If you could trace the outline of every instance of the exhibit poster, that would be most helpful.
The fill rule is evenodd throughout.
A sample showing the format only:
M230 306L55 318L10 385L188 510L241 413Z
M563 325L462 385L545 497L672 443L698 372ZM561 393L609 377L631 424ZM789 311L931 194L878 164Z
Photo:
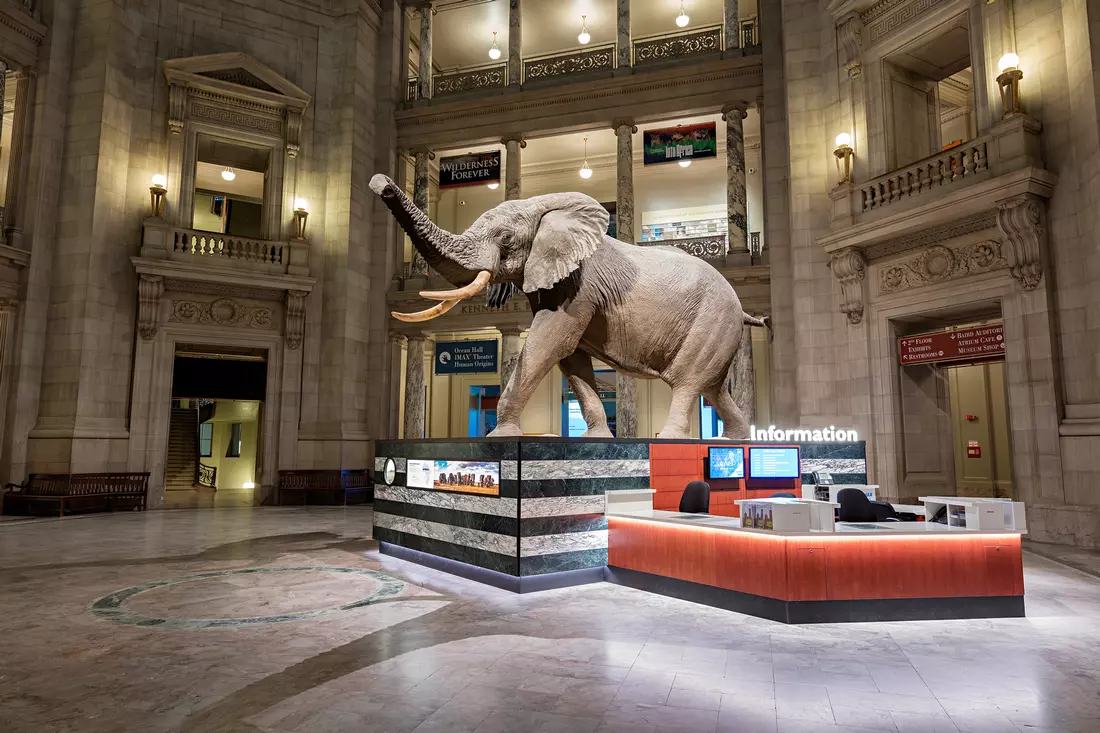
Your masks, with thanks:
M712 122L643 131L643 164L647 165L674 162L686 159L712 158L717 156L716 123Z
M709 447L709 477L713 479L739 479L745 477L744 467L744 449L740 447Z
M501 152L497 150L441 158L439 168L439 189L446 189L473 185L495 183L501 183Z
M407 487L496 496L500 494L500 463L489 462L450 460L417 460L409 459L407 463Z

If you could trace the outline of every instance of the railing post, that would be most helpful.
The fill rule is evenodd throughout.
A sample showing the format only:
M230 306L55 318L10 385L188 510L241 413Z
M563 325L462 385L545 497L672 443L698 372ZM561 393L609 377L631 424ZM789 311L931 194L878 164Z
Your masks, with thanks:
M155 259L167 259L172 248L172 232L166 221L159 217L150 217L143 220L141 257Z
M303 238L291 238L286 247L286 253L287 261L284 263L287 267L287 274L292 275L309 276L309 243L307 239ZM279 246L276 242L275 246Z

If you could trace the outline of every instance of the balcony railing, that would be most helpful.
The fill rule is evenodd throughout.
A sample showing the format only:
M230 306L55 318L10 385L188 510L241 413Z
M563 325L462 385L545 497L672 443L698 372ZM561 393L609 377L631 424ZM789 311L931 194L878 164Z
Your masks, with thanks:
M714 26L688 32L680 32L639 39L633 43L633 65L639 65L717 53L723 50L722 26Z
M216 479L217 467L205 464L200 461L196 467L196 483L201 486L211 488L216 488Z
M739 24L740 36L740 46L743 48L751 48L759 45L758 28L758 20L755 16L750 18L742 19Z
M407 83L406 96L406 101L416 101L419 97L419 79L414 77L409 79Z
M435 75L433 79L433 96L438 97L447 95L486 89L503 88L507 86L507 64L495 64L490 66L486 66Z
M728 251L727 238L725 234L670 240L657 240L640 242L640 246L673 246L695 257L708 260L721 260L725 258Z
M614 70L616 59L616 44L613 43L593 48L545 55L524 59L523 68L524 82L603 71Z
M189 229L172 229L170 258L183 261L197 260L232 268L279 273L286 273L289 262L289 246L287 242L250 239L225 234Z
M865 212L882 209L898 202L927 194L946 186L952 186L964 181L968 182L979 174L984 173L988 167L987 145L992 138L988 136L972 140L870 181L859 188L860 212Z

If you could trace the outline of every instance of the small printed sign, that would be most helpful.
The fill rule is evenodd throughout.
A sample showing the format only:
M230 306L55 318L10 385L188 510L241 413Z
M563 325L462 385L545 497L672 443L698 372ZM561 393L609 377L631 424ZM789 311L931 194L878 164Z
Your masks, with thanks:
M1003 323L996 323L991 325L953 331L948 331L905 337L898 340L900 365L907 365L943 362L966 362L996 360L1003 360L1005 356L1005 345Z
M440 158L439 189L445 189L482 184L497 183L501 182L501 155L500 150Z
M978 440L969 440L967 448L967 458L981 458L981 447Z
M445 342L437 342L435 349L435 375L486 373L495 373L498 369L498 340L479 340L477 341Z

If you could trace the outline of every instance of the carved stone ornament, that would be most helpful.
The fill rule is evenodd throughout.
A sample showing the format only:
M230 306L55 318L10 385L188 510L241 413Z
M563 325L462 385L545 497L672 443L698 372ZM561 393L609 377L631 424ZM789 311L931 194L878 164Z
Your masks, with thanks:
M169 89L169 107L168 124L170 133L176 135L181 134L184 127L184 120L186 105L188 91L186 87L180 84L172 84Z
M286 152L289 158L296 158L300 150L300 137L302 122L302 113L296 110L287 110L286 119Z
M288 348L296 350L302 346L304 332L305 302L307 291L289 290L286 295L285 330L284 336Z
M829 266L834 276L841 285L842 295L842 300L840 309L847 317L849 324L854 325L861 323L863 317L864 305L863 282L865 278L866 262L861 252L854 248L847 248L836 252L830 258Z
M991 239L957 247L938 245L930 247L911 259L884 265L879 273L879 292L884 294L893 293L1008 267L1008 263L1002 252L1002 244Z
M839 44L845 59L844 69L853 80L861 75L861 60L863 24L858 14L852 13L842 20L837 26L837 35Z
M201 302L183 299L174 301L170 322L197 323L209 325L245 327L260 330L277 330L277 325L271 308L259 306L244 306L229 298L221 298L208 302Z
M1046 240L1045 212L1043 201L1035 196L1024 194L998 203L997 224L1008 246L1006 253L1010 272L1025 290L1034 290L1042 279L1042 254Z
M138 294L139 298L137 326L139 334L144 340L150 340L155 336L158 325L159 304L164 290L163 276L143 274L139 277L138 288Z

